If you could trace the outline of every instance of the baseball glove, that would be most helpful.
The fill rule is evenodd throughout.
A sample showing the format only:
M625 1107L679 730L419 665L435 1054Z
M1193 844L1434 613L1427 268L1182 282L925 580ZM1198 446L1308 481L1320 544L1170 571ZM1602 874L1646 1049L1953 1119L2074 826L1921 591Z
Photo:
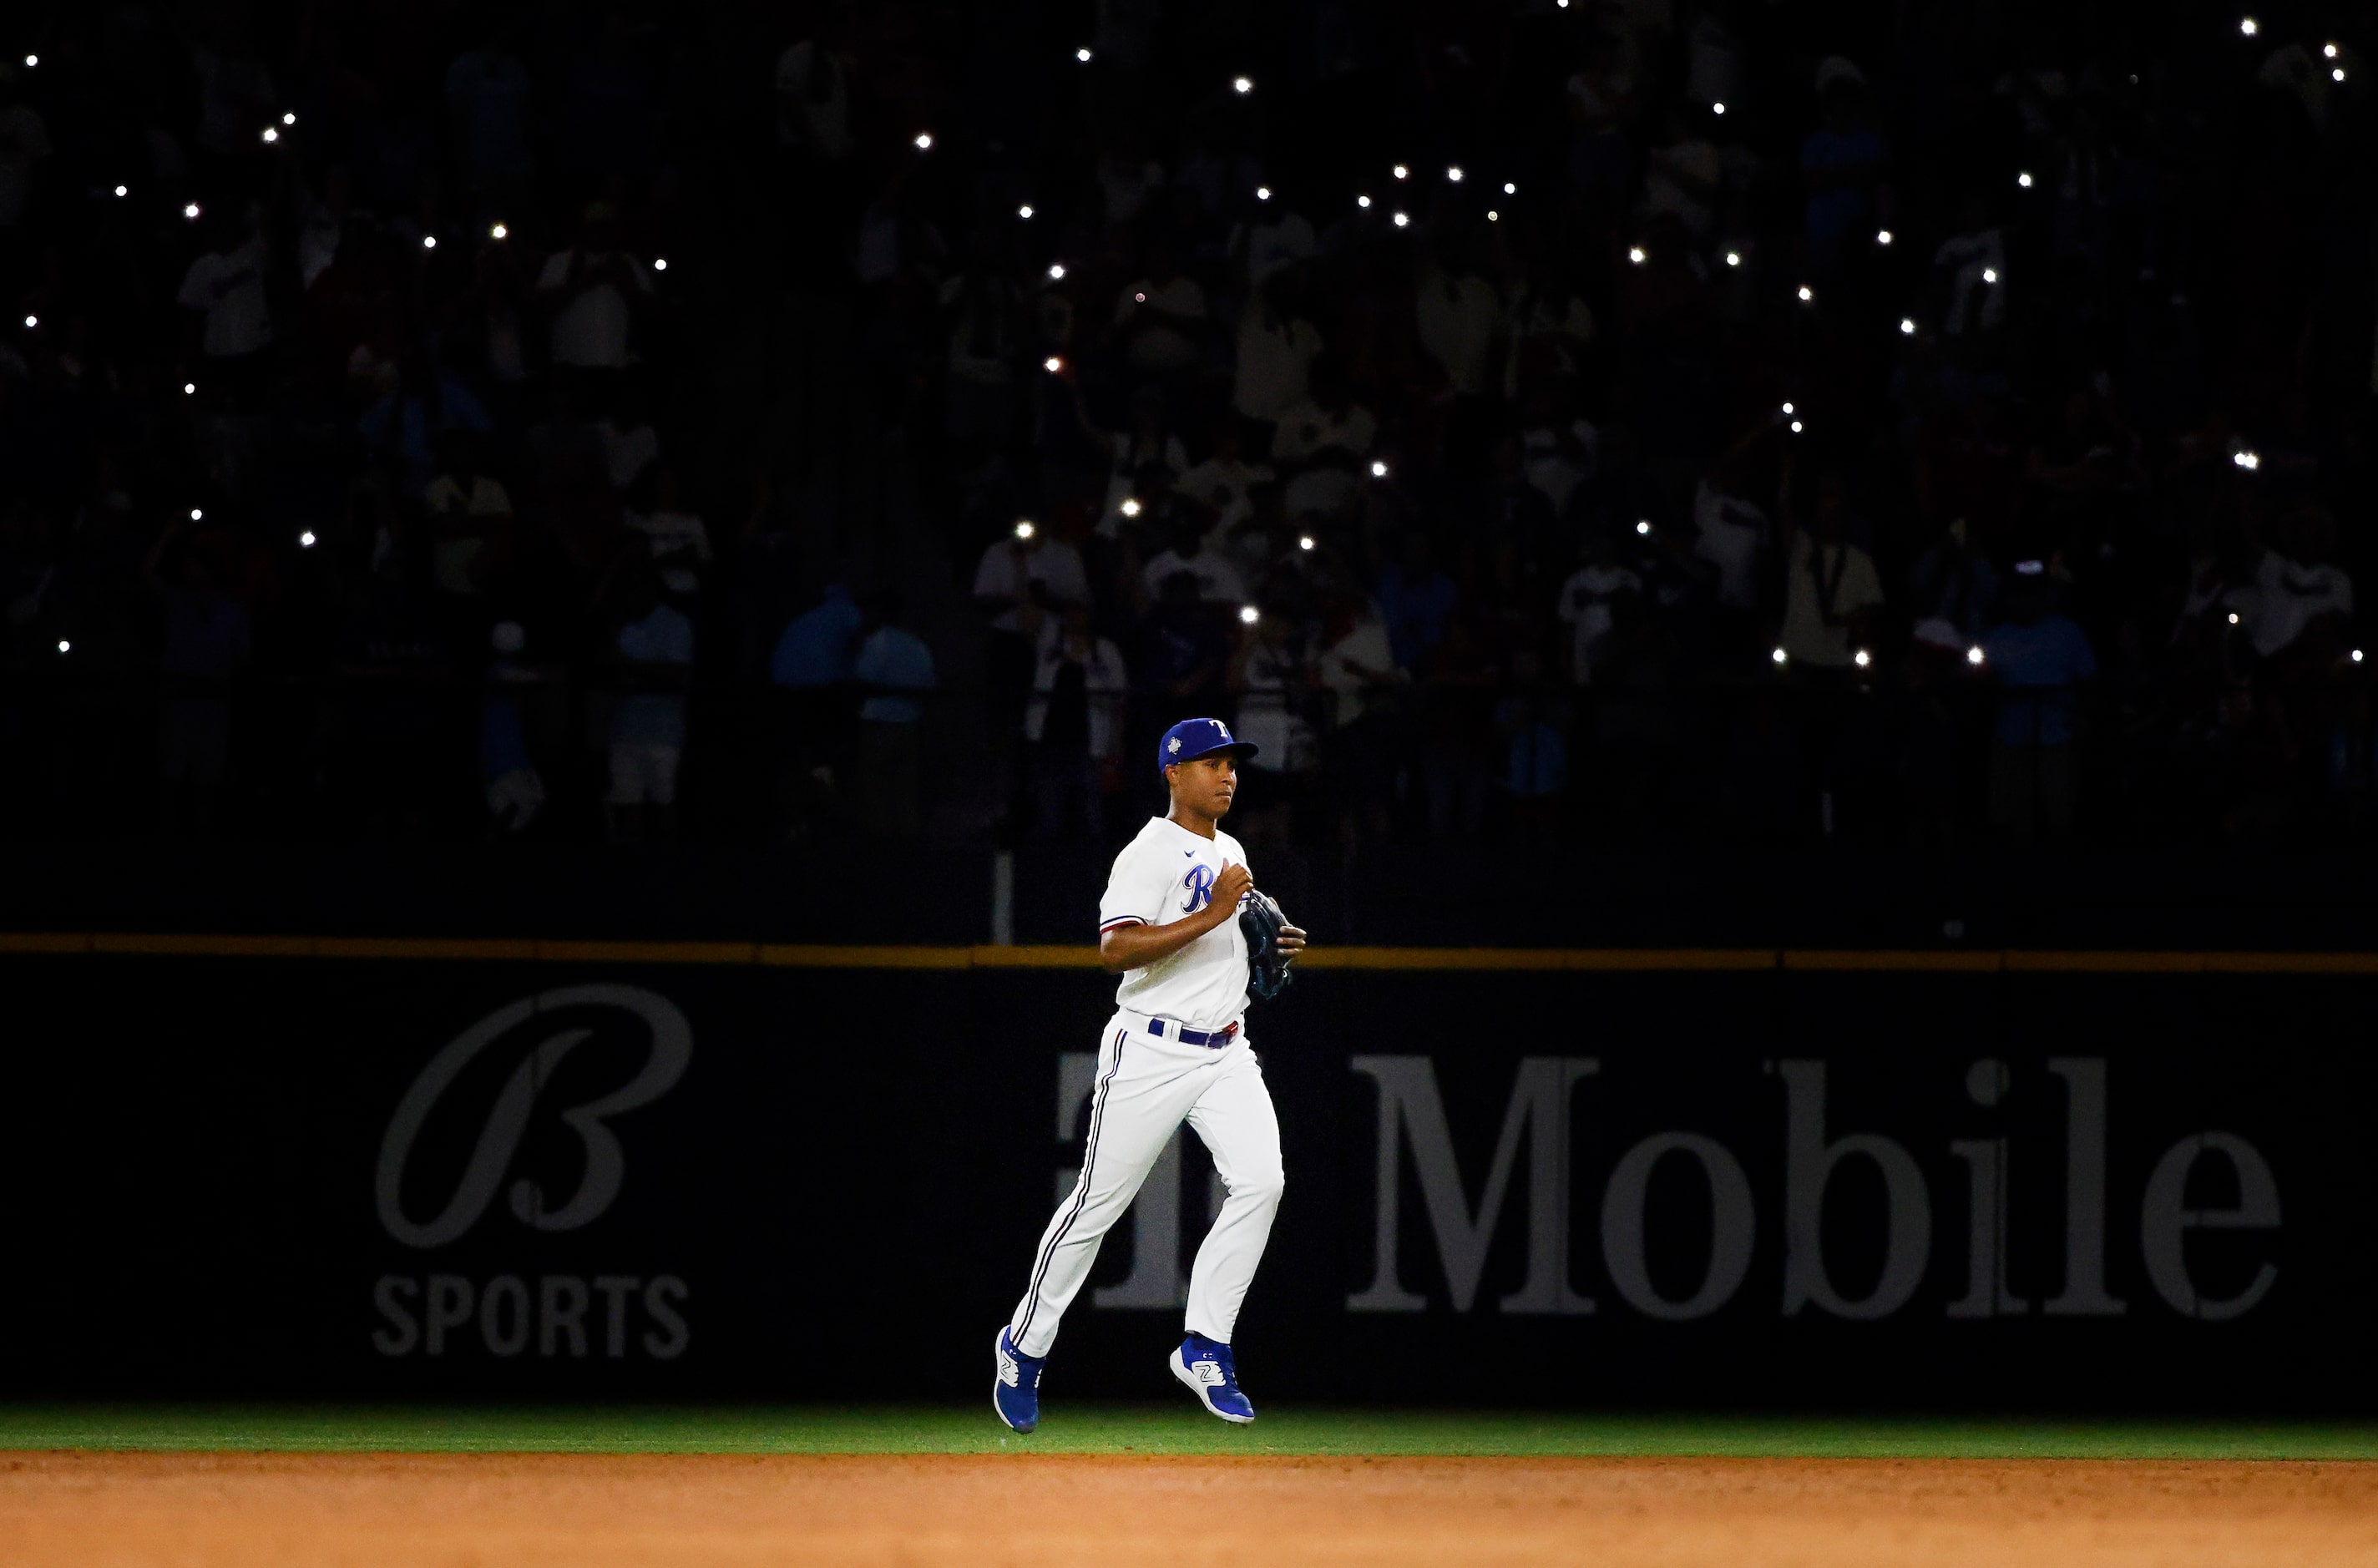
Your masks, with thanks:
M1290 957L1279 945L1279 929L1291 924L1275 900L1259 891L1251 889L1242 901L1237 919L1246 940L1250 966L1250 987L1257 998L1273 999L1291 982Z

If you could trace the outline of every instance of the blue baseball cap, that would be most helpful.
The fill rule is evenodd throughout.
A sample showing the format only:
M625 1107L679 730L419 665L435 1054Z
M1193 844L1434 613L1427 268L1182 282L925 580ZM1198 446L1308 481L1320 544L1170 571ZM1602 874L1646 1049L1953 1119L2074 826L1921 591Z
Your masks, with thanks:
M1237 741L1221 720L1203 717L1183 720L1170 727L1159 743L1159 774L1164 767L1212 755L1227 753L1243 759L1255 756L1259 748L1252 743Z

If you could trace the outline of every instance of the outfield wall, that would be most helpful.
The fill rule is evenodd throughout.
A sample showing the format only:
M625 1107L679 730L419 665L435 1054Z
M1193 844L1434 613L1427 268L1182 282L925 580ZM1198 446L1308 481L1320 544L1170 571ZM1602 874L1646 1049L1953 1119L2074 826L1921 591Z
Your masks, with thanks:
M2373 1167L2368 1152L2378 957L2357 955L1363 950L1329 952L1250 1024L1280 1111L1290 1187L1241 1327L1242 1367L1257 1398L1488 1404L2368 1411L2372 1406ZM1085 950L22 936L0 937L11 1090L0 1103L0 1171L12 1202L0 1320L0 1391L18 1396L926 1398L982 1393L988 1340L1020 1289L1032 1244L1079 1156L1095 1047L1112 991ZM1195 1139L1160 1163L1060 1337L1050 1395L1170 1396L1160 1367L1212 1191Z

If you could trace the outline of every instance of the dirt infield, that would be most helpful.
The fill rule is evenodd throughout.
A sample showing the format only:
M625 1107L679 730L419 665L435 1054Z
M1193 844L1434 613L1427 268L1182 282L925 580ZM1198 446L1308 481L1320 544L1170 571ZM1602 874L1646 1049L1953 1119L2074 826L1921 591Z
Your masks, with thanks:
M56 1453L0 1455L0 1559L11 1564L321 1564L690 1565L830 1562L1114 1567L1143 1562L1395 1564L1621 1562L1675 1568L1862 1564L2378 1564L2378 1464L1958 1460L978 1457L275 1454Z

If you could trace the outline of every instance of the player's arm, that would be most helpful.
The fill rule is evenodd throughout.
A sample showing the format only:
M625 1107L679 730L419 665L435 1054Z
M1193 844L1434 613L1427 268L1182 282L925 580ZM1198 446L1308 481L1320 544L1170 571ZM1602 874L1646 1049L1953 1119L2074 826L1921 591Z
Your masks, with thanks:
M1158 963L1235 917L1240 899L1252 886L1252 877L1244 866L1226 865L1217 879L1207 905L1192 916L1162 926L1136 923L1119 925L1101 932L1099 949L1102 966L1111 973L1123 973Z

